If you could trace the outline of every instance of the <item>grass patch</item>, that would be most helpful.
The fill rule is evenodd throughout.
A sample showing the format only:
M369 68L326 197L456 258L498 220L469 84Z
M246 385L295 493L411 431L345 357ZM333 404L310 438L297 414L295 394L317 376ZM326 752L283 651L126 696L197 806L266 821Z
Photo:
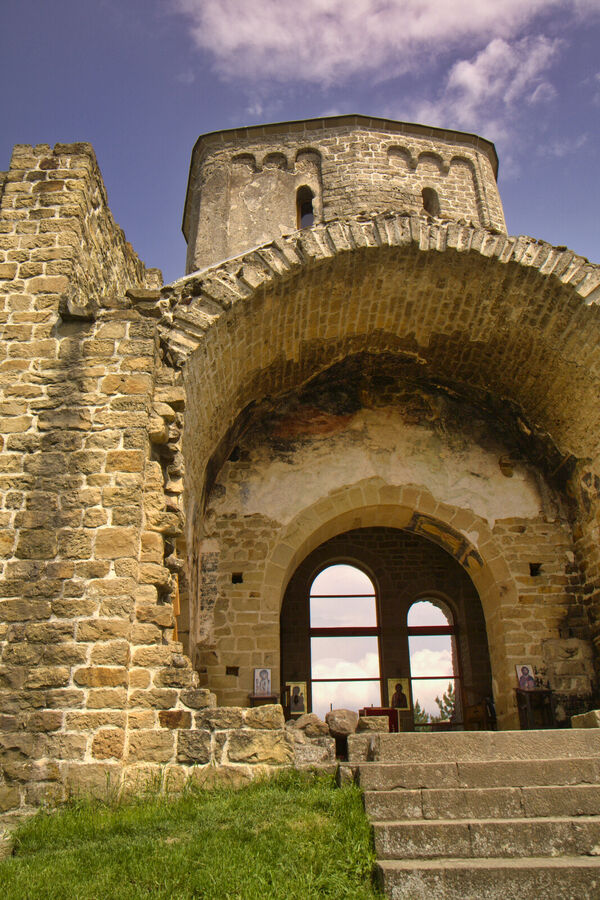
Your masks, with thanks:
M242 789L190 790L174 800L157 795L122 803L77 802L52 813L40 812L17 831L15 856L0 863L1 900L112 900L212 898L216 900L306 900L310 898L375 898L381 896L370 882L374 859L369 825L364 814L359 790L353 786L337 788L332 777L286 772L269 781L256 782Z

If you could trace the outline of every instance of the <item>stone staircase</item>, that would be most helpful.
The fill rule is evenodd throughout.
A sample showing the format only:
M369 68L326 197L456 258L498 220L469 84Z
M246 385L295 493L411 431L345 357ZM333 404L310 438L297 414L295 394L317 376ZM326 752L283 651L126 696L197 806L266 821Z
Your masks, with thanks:
M373 824L379 883L392 900L462 900L496 898L504 900L600 900L600 729L578 730L380 734L348 737L348 763L364 792L365 808Z

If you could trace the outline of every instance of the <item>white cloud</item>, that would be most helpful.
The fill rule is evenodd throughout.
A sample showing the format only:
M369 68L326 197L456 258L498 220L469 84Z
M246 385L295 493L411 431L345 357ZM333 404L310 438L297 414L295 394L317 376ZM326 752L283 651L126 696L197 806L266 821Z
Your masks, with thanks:
M450 649L438 650L433 650L425 648L412 653L410 659L411 673L413 677L438 675L451 675L453 671L452 661L452 657Z
M558 10L564 18L589 16L600 8L600 0L456 0L450 3L431 0L305 0L301 5L276 0L170 0L173 9L187 17L192 37L198 48L212 55L216 69L222 77L265 82L283 82L298 80L327 85L342 82L354 75L374 74L386 78L420 68L465 44L471 47L491 43L495 37L509 42L522 35L524 29L540 14Z
M476 131L500 143L506 142L520 106L550 98L553 90L544 75L557 56L561 43L558 39L551 40L541 35L522 38L511 43L501 38L495 38L471 59L461 59L454 63L436 100L417 101L400 111L400 115L443 127L456 127L469 131Z
M546 81L542 81L537 86L529 98L529 102L533 104L548 102L556 98L557 92L554 86L550 83Z
M583 148L588 143L588 135L584 133L575 138L570 137L563 140L553 140L548 143L540 144L539 151L542 156L548 156L558 158L562 158L568 155L570 156L575 152Z

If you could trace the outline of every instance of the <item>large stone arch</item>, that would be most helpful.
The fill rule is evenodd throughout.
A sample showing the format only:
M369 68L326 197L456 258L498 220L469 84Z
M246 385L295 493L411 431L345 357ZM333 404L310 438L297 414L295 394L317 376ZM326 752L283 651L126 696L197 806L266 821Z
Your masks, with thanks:
M513 238L470 227L390 214L337 221L303 230L176 282L164 291L160 332L165 361L182 370L186 401L183 439L188 539L197 544L202 535L207 490L243 431L254 404L297 388L342 359L362 353L387 355L412 368L413 377L433 381L483 407L518 431L530 450L531 457L549 476L562 475L562 487L577 500L577 484L594 473L600 430L599 375L600 367L600 268L569 251L527 238ZM485 563L475 582L484 607L488 629L502 635L495 623L517 599L516 585L489 530L480 522L482 538L471 542ZM498 638L492 662L503 723L513 724L509 662L501 661L503 636ZM271 581L279 560L270 556L265 577L264 612L275 629L284 578ZM600 582L600 560L585 550L595 529L593 483L585 514L590 524L580 543L590 583ZM378 498L369 502L350 489L343 491L349 519L355 509L391 507L416 510L410 502ZM464 532L461 520L464 510L453 509L441 516L425 509L420 512ZM324 524L319 521L305 538L310 542ZM285 555L284 540L275 552Z
M526 431L543 435L555 447L557 465L566 458L593 459L597 456L600 415L598 380L600 369L600 268L569 251L527 238L516 238L450 223L429 224L423 219L391 215L338 221L313 227L176 282L166 290L161 333L167 356L184 371L188 405L186 431L194 451L186 453L188 486L200 491L209 461L242 411L259 397L287 390L348 355L357 352L390 352L413 362L427 375L467 389L482 400L510 410Z
M316 548L331 538L356 528L389 527L413 531L436 543L456 558L466 570L480 597L487 626L495 696L497 700L501 727L515 726L516 720L512 692L512 663L507 652L505 630L502 625L503 614L518 604L518 587L503 555L502 549L484 520L468 511L437 502L429 492L416 486L394 487L386 484L379 479L365 479L323 498L300 513L280 535L280 539L265 562L262 607L273 614L273 627L276 632L279 612L286 587L297 566Z

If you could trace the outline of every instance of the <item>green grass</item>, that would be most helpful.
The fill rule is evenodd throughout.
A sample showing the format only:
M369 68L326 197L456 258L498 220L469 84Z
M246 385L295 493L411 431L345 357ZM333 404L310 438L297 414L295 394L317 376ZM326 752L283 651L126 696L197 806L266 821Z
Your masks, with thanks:
M370 883L374 857L369 829L357 787L337 788L330 776L307 776L288 771L274 780L257 782L239 790L188 791L174 800L156 794L137 801L105 804L79 801L53 813L41 812L18 830L14 857L0 863L0 900L114 900L208 898L252 900L307 900L311 898L373 898L381 896Z

